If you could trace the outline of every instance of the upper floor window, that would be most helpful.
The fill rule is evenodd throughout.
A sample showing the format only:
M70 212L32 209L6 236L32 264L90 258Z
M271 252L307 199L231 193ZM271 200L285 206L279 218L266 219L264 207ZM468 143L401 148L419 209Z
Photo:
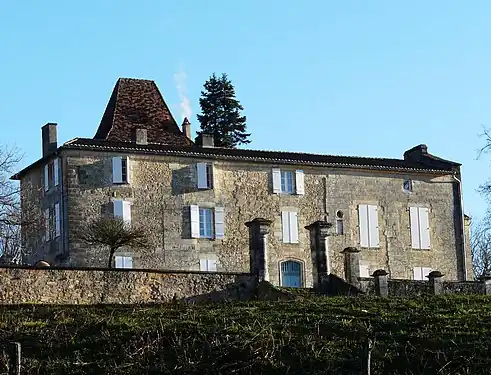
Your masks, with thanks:
M410 220L411 242L413 249L430 249L430 237L429 216L429 212L428 208L422 207L410 207Z
M190 205L191 238L199 238L220 239L224 238L225 220L223 207L217 207L213 208L205 207L200 207L197 205Z
M126 183L130 183L129 174L129 161L128 157L117 156L112 158L112 171L113 183L117 184Z
M301 170L282 170L275 168L272 170L273 182L273 193L278 194L282 193L287 194L293 194L304 195L304 172Z
M344 234L344 227L343 216L343 212L339 210L336 213L336 233L339 234Z
M299 243L298 222L297 212L289 211L283 211L281 216L282 230L282 235L283 243Z
M51 188L58 185L59 183L59 160L60 159L56 158L44 166L44 190L47 191Z
M133 260L131 256L115 256L115 268L133 268Z
M213 187L213 168L212 164L208 163L197 163L197 185L198 189L212 189Z
M369 205L363 204L358 206L359 224L360 247L373 248L379 247L379 237L378 214L378 207L375 205Z
M412 181L410 180L404 180L403 185L403 190L406 192L412 192L413 187L412 186Z
M210 208L200 208L199 211L200 238L212 238L213 236L213 224L212 209Z
M131 202L119 199L113 201L113 216L116 218L121 218L128 225L132 224L131 223Z
M45 241L49 241L55 239L60 236L61 232L61 219L60 204L56 203L53 207L45 209L44 215L45 229Z

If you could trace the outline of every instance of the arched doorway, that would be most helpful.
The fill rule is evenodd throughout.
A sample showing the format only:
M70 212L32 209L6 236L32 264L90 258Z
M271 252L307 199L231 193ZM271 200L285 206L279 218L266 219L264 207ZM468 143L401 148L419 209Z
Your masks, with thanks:
M300 262L292 260L282 262L280 265L281 275L281 286L288 287L302 287L302 265Z

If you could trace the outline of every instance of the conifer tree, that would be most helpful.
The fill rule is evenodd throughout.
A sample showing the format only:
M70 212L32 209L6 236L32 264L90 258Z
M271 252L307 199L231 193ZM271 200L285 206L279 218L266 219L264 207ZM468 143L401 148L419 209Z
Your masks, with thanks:
M247 138L251 135L246 132L246 116L240 115L243 108L239 101L235 98L235 88L224 72L219 78L214 74L204 83L204 91L201 92L201 97L199 101L201 109L201 114L196 115L200 124L200 131L197 132L198 136L196 141L202 133L213 134L215 147L235 148L237 145L251 143Z

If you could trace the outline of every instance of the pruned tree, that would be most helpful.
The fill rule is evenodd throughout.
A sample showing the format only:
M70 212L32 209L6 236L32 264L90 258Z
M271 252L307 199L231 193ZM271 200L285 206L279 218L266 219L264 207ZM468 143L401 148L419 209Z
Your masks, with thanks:
M138 227L125 222L122 218L115 218L102 216L89 222L86 226L82 227L76 234L77 238L88 245L95 246L102 246L109 250L108 268L113 268L114 255L117 250L125 246L132 247L146 247L148 244L146 231L142 227Z
M474 273L477 277L485 275L491 276L491 223L486 219L479 222L472 222L471 227L471 236L470 240L472 260L473 269Z
M212 134L214 138L214 144L218 147L235 148L237 145L251 143L248 139L251 133L246 133L246 116L240 115L243 108L239 101L236 99L235 88L224 72L219 78L214 73L204 84L204 91L201 91L201 97L199 101L202 113L197 115L200 127L196 141L202 133Z

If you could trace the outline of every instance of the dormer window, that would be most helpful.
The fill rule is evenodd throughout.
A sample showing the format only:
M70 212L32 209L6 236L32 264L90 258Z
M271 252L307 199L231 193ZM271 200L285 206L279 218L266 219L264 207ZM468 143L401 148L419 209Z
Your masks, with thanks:
M403 185L403 190L406 192L412 192L412 181L410 180L404 180Z

